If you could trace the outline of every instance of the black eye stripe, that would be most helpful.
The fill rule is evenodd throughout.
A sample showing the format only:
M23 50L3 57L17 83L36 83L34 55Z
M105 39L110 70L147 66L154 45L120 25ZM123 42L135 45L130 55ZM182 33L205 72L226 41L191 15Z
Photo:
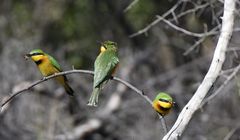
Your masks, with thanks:
M170 101L163 99L159 99L159 101L165 102L169 103Z
M43 55L43 53L35 53L31 54L31 56L39 55Z

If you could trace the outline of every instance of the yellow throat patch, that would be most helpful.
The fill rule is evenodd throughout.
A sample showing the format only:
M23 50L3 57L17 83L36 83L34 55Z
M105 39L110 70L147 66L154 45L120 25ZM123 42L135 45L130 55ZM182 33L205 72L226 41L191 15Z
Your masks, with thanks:
M100 50L101 54L102 52L106 51L106 48L102 46L101 46Z
M43 59L47 56L41 55L34 55L36 56L31 56L31 59L35 62Z
M158 101L159 105L164 108L171 108L172 107L172 103L168 102L166 102Z

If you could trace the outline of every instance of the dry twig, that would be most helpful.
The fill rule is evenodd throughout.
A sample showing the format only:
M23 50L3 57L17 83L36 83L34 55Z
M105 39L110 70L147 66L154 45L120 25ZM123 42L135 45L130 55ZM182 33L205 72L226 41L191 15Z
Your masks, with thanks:
M139 0L133 0L124 10L124 12L126 12L136 5L137 4Z
M174 12L182 2L181 0L179 1L171 8L160 17L165 18L171 14L173 15L173 18L172 19L168 19L169 22L174 21L178 21L177 19L181 17L190 13L196 12L197 10L205 8L211 4L208 3L194 7L194 8L187 10L177 15L175 15L175 12ZM163 20L160 18L158 18L152 22L142 29L138 31L137 32L130 35L129 37L134 37L139 35L142 34L146 33L147 31L157 24Z
M234 134L239 128L240 126L240 122L236 127L231 130L224 138L224 140L230 140L231 138Z
M157 19L144 28L133 34L128 37L134 37L147 32L149 29L161 21L163 19L158 19L160 18ZM175 8L176 10L177 8L182 2L181 0L179 1L171 8L165 13L161 16L164 18L167 17L169 15L174 12Z
M182 28L175 25L169 21L160 16L157 16L157 18L161 19L161 20L176 30L181 32L187 35L200 38L208 36L217 34L218 32L214 30L210 31L211 32L201 33L195 33Z
M240 66L239 64L227 78L224 82L214 93L204 100L199 108L201 108L206 104L216 97L223 89L237 74L240 70Z

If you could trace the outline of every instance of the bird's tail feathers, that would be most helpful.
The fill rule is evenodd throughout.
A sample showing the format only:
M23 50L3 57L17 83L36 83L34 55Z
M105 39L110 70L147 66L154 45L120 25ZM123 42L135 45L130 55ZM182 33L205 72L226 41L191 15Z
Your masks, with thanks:
M93 90L93 91L87 105L90 106L92 106L97 107L98 103L98 99L101 88L99 87L95 87Z
M75 96L74 95L73 93L74 93L73 89L69 86L69 84L65 82L64 87L67 94L71 96Z

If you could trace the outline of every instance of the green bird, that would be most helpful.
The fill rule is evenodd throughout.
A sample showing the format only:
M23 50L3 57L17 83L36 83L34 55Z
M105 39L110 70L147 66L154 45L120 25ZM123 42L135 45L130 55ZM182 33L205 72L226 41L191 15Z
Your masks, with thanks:
M160 92L155 98L153 101L152 106L156 112L157 112L162 116L164 116L168 114L173 106L174 103L172 98L169 94L162 92Z
M114 73L117 66L119 62L119 59L117 55L117 45L115 42L109 41L104 41L101 46L100 53L97 57L94 64L94 78L93 91L89 100L88 103L89 106L97 106L98 104L98 97L101 90L108 80L112 78L113 73Z
M36 64L38 68L44 77L52 75L56 73L62 72L61 68L58 62L51 56L43 52L43 51L39 49L35 49L30 52L30 53L25 55L25 57L26 59L31 58ZM67 94L71 96L73 96L74 91L72 89L69 85L68 82L67 77L64 75L60 76L55 77L56 81L64 87Z

